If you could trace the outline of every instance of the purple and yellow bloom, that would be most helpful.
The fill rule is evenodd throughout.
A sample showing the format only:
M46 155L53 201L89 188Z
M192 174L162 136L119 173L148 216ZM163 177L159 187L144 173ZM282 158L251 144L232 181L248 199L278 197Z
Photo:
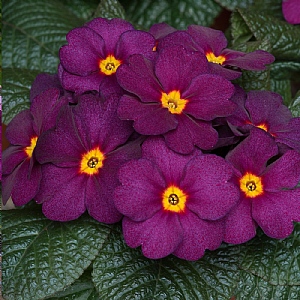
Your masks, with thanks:
M291 234L294 226L293 221L300 222L300 189L296 187L300 180L300 154L294 150L290 150L285 153L274 161L278 153L278 148L272 137L262 130L253 130L250 134L244 141L239 144L226 156L226 160L231 163L235 170L235 181L240 190L240 199L236 207L233 208L226 218L225 227L225 242L236 244L243 243L254 237L256 233L256 227L258 226L270 237L278 239L285 238Z
M237 104L237 109L232 115L227 118L227 120L235 134L240 135L250 134L248 133L255 128L258 128L267 132L271 136L272 136L278 145L282 144L286 146L280 148L289 148L294 149L300 152L300 118L293 118L291 111L283 104L283 99L280 94L269 91L250 91L246 94L240 87L232 98L232 101Z
M92 217L103 223L113 223L119 221L122 215L115 209L112 198L114 188L119 184L116 173L121 165L129 159L134 158L140 153L140 146L138 142L127 143L123 146L133 131L131 122L121 120L117 117L116 108L119 97L111 93L106 100L95 95L86 94L81 96L77 105L64 107L60 112L55 128L44 133L40 138L36 147L36 156L39 162L43 164L43 175L40 186L40 190L35 199L38 203L42 203L42 209L45 216L50 219L60 221L69 221L77 218L87 210Z
M131 23L121 19L113 19L97 18L85 24L83 27L72 29L67 35L68 44L62 47L59 52L60 59L59 74L63 87L78 94L93 90L98 91L103 78L108 77L113 85L117 85L115 78L115 73L119 66L123 64L130 55L138 53L144 55L149 58L153 57L154 53L152 50L155 45L155 39L150 33L134 29Z
M298 0L283 0L282 3L282 12L285 19L288 23L293 24L300 24L300 1Z
M195 145L203 149L209 150L217 143L218 133L212 126L212 119L228 116L235 110L235 104L229 100L234 92L234 87L232 83L220 76L208 74L208 63L205 56L199 52L193 52L178 45L160 50L154 63L141 55L132 55L125 64L119 67L117 74L118 81L122 88L129 92L121 97L118 110L118 114L121 119L134 121L134 129L139 133L145 135L163 135L169 147L178 152L187 154L192 152Z
M124 238L127 244L133 248L141 246L144 255L149 258L156 259L164 257L170 254L188 260L196 260L203 256L206 249L214 250L218 248L222 242L224 231L223 218L236 203L239 196L238 188L231 181L233 173L231 166L221 157L210 154L203 154L198 148L190 155L183 155L175 152L167 147L162 137L150 137L142 144L142 158L131 161L122 166L119 172L120 186L116 188L114 195L114 201L117 208L124 216L122 225Z
M6 136L11 145L3 152L3 203L5 204L11 196L13 203L17 206L21 206L29 202L37 194L42 174L40 164L36 161L35 154L35 148L37 141L42 133L54 126L59 109L63 106L68 104L68 98L64 97L60 97L60 90L56 88L52 88L42 92L33 99L31 103L30 109L24 110L17 114L7 126Z

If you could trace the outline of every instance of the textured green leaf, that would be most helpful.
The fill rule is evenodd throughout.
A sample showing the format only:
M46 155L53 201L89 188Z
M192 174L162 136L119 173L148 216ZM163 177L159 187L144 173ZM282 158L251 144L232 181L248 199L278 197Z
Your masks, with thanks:
M7 300L28 299L28 300L43 299L65 288L76 280L91 263L97 254L103 243L109 233L108 227L95 221L86 215L72 222L54 222L45 218L40 211L39 207L34 206L26 209L6 211L3 212L3 220L2 224L3 236L3 293Z
M125 12L123 6L116 0L101 0L101 1L96 10L94 14L94 17L113 18L120 18L125 19Z
M209 0L185 0L187 1L177 0L172 1L166 0L146 0L142 1L136 0L122 0L121 3L124 7L130 21L143 27L148 28L155 23L165 22L178 29L186 29L187 26L191 24L196 24L204 26L210 26L221 11L221 7L213 1Z
M253 35L251 31L240 14L236 11L231 14L231 27L230 27L232 39L231 43L234 45L239 45L246 42L250 40Z
M297 76L300 80L300 62L290 61L275 61L271 66L270 71L271 69L271 77L277 80L291 79L295 79Z
M269 14L275 17L277 17L281 19L283 19L282 12L282 0L263 0L265 1L258 0L254 0L251 8L261 13L265 14ZM239 7L242 8L244 7Z
M292 60L300 62L300 27L294 26L286 22L265 13L254 10L248 10L238 9L238 11L253 34L256 40L263 40L268 39L272 47L272 54L276 56L276 59L285 60Z
M66 43L65 35L73 28L81 25L84 21L76 16L59 1L55 0L50 1L36 0L28 0L24 1L12 0L3 2L3 67L21 68L25 69L38 70L48 72L56 72L58 64L58 51L61 46Z
M99 3L99 0L60 0L60 2L64 4L70 11L80 19L84 19L84 20L88 21L92 18L95 11Z
M277 299L297 300L300 292L300 223L290 237L284 240L270 239L259 230L257 237L244 245L223 245L217 250L212 252L208 251L203 258L195 262L184 261L172 256L158 260L151 260L142 256L140 249L131 249L125 245L119 232L115 231L105 243L95 260L92 276L96 287L100 294L100 299L174 299L205 300L209 299L228 300L234 296L238 299L264 300Z
M287 105L291 102L292 95L291 90L291 82L289 79L283 80L285 79L279 80L277 80L273 78L271 80L271 90L278 93L282 96L284 100L284 104Z
M300 117L300 91L299 89L295 96L292 102L289 106L290 109L295 117Z
M75 281L72 285L68 287L64 290L60 292L59 292L52 297L46 299L51 300L99 300L99 295L95 288L94 284L93 284L90 271L88 270L89 271L85 271L83 275Z
M8 124L15 115L21 111L25 109L29 108L30 102L29 98L30 88L32 83L39 72L35 70L19 69L6 68L2 70L5 79L5 83L3 87L2 96L3 96L2 101L3 108L2 123Z
M231 11L232 11L237 8L246 8L252 5L255 0L214 0L218 3L223 7Z

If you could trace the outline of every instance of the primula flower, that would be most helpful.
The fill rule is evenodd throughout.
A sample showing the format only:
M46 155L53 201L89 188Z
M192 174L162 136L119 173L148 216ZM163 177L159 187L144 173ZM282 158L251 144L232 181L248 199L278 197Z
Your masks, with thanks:
M7 126L6 136L11 145L3 152L3 203L5 204L11 196L13 202L17 207L25 204L32 200L38 191L41 178L41 166L37 162L35 156L35 147L38 139L43 132L54 126L59 109L63 106L68 104L68 97L60 97L60 89L52 88L43 92L34 98L31 103L30 109L24 110L17 114Z
M298 0L283 0L282 3L282 12L285 19L288 23L293 24L300 24L300 1Z
M197 25L190 25L186 31L177 31L168 35L159 42L160 49L178 44L183 45L188 48L204 53L209 63L210 71L211 73L220 75L230 80L236 79L241 76L241 69L247 70L258 71L266 69L266 65L272 63L275 59L273 55L263 50L255 50L254 52L246 53L227 48L227 39L222 31Z
M267 132L273 137L278 145L283 144L288 147L283 148L291 148L300 152L300 118L293 118L291 111L283 104L283 99L280 94L269 91L250 91L246 94L240 87L234 95L231 100L237 104L237 108L234 114L228 117L227 120L235 134L240 135L245 135L255 128L258 128Z
M120 100L118 111L120 118L134 121L133 126L138 133L145 135L163 135L169 147L180 153L191 153L195 145L203 149L211 149L216 143L218 139L217 131L212 126L212 120L217 117L228 116L235 110L235 104L229 100L234 91L234 87L228 80L216 75L207 74L208 63L204 55L199 52L192 52L181 46L174 46L160 51L155 63L140 55L133 55L117 70L117 79L122 88L128 91L129 95L125 94Z
M99 91L100 84L105 77L109 77L112 85L118 85L115 81L115 73L119 66L124 63L129 56L137 53L142 54L149 58L153 57L154 53L152 50L155 45L155 38L149 33L137 30L127 21L120 19L111 19L97 18L85 24L83 27L72 29L67 35L68 45L63 46L59 52L60 59L59 74L64 88L71 91L75 91L78 94L88 91L94 90Z
M42 203L42 209L45 216L50 219L60 221L69 221L77 218L87 210L92 217L101 222L108 223L113 223L121 220L121 215L114 207L112 196L115 187L119 184L116 173L122 163L138 155L140 147L136 141L122 146L128 139L133 130L130 122L120 120L116 114L116 107L119 97L111 93L106 100L91 94L86 94L81 96L77 105L64 107L59 114L55 128L44 133L40 138L36 147L36 156L39 162L43 164L43 176L40 186L40 190L35 199L38 203Z
M131 161L122 166L119 172L120 186L116 188L114 195L114 201L117 208L124 216L122 225L125 242L130 246L134 248L141 245L143 253L146 257L156 259L172 254L181 258L189 260L196 260L203 256L206 249L214 250L220 246L223 236L224 225L222 219L235 204L239 196L239 191L230 180L233 174L230 165L221 157L210 154L202 154L200 150L195 150L191 155L181 155L168 148L161 137L150 137L142 144L142 159Z
M277 145L272 138L262 130L254 130L244 141L239 144L226 156L226 160L231 163L235 170L236 184L240 189L240 200L236 207L233 208L226 218L225 235L225 242L237 244L246 242L255 236L257 224L269 237L280 239L285 238L291 234L293 230L293 221L300 222L300 188L294 189L299 182L300 178L300 154L296 151L290 150L274 161L278 153Z

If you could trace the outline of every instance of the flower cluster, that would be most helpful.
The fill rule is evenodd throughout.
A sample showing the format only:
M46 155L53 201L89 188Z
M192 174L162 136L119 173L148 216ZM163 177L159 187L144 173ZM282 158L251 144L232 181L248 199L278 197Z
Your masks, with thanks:
M261 71L275 60L271 54L262 50L246 53L227 48L227 40L221 31L197 25L191 25L185 30L178 30L164 23L153 25L149 31L136 30L129 22L119 19L96 18L79 28L75 28L67 34L67 43L59 51L60 62L57 75L39 74L33 84L30 93L31 107L19 113L8 125L6 135L11 145L3 152L3 197L4 203L11 197L15 205L22 206L33 199L42 206L43 214L51 220L62 221L74 220L86 211L97 221L109 224L122 221L124 239L131 248L141 246L145 257L156 259L172 254L183 259L196 260L203 256L206 249L213 250L218 248L222 242L237 244L246 242L254 237L258 226L270 237L280 239L292 234L294 222L300 222L300 189L296 187L300 180L300 118L293 117L280 95L269 91L245 91L233 81L242 75L243 70Z

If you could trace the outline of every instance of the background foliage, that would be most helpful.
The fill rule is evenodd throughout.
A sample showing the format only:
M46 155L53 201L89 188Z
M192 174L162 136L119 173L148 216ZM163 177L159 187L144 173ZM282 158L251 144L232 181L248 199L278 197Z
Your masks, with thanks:
M3 292L5 299L33 300L38 299L64 300L71 299L87 300L96 299L216 299L220 300L239 299L282 299L291 300L300 298L300 224L296 224L294 232L288 239L278 241L267 237L259 230L257 237L243 245L224 245L216 251L209 252L197 262L187 262L171 256L160 260L150 260L142 256L140 249L131 249L124 244L119 225L109 226L96 222L86 215L75 221L64 223L50 221L44 217L38 205L31 203L20 209L3 212ZM198 24L224 30L228 38L230 47L244 51L259 49L270 51L277 59L268 70L261 72L245 72L238 82L245 90L266 89L279 92L295 116L300 116L300 26L293 26L284 21L281 11L281 0L200 0L175 1L163 0L125 0L119 1L111 0L51 0L3 0L3 122L7 124L18 112L29 106L29 93L31 84L38 73L44 72L55 73L57 69L59 48L66 43L65 36L68 31L95 17L122 17L132 22L139 28L148 29L152 24L163 21L179 29L184 29L190 24Z

